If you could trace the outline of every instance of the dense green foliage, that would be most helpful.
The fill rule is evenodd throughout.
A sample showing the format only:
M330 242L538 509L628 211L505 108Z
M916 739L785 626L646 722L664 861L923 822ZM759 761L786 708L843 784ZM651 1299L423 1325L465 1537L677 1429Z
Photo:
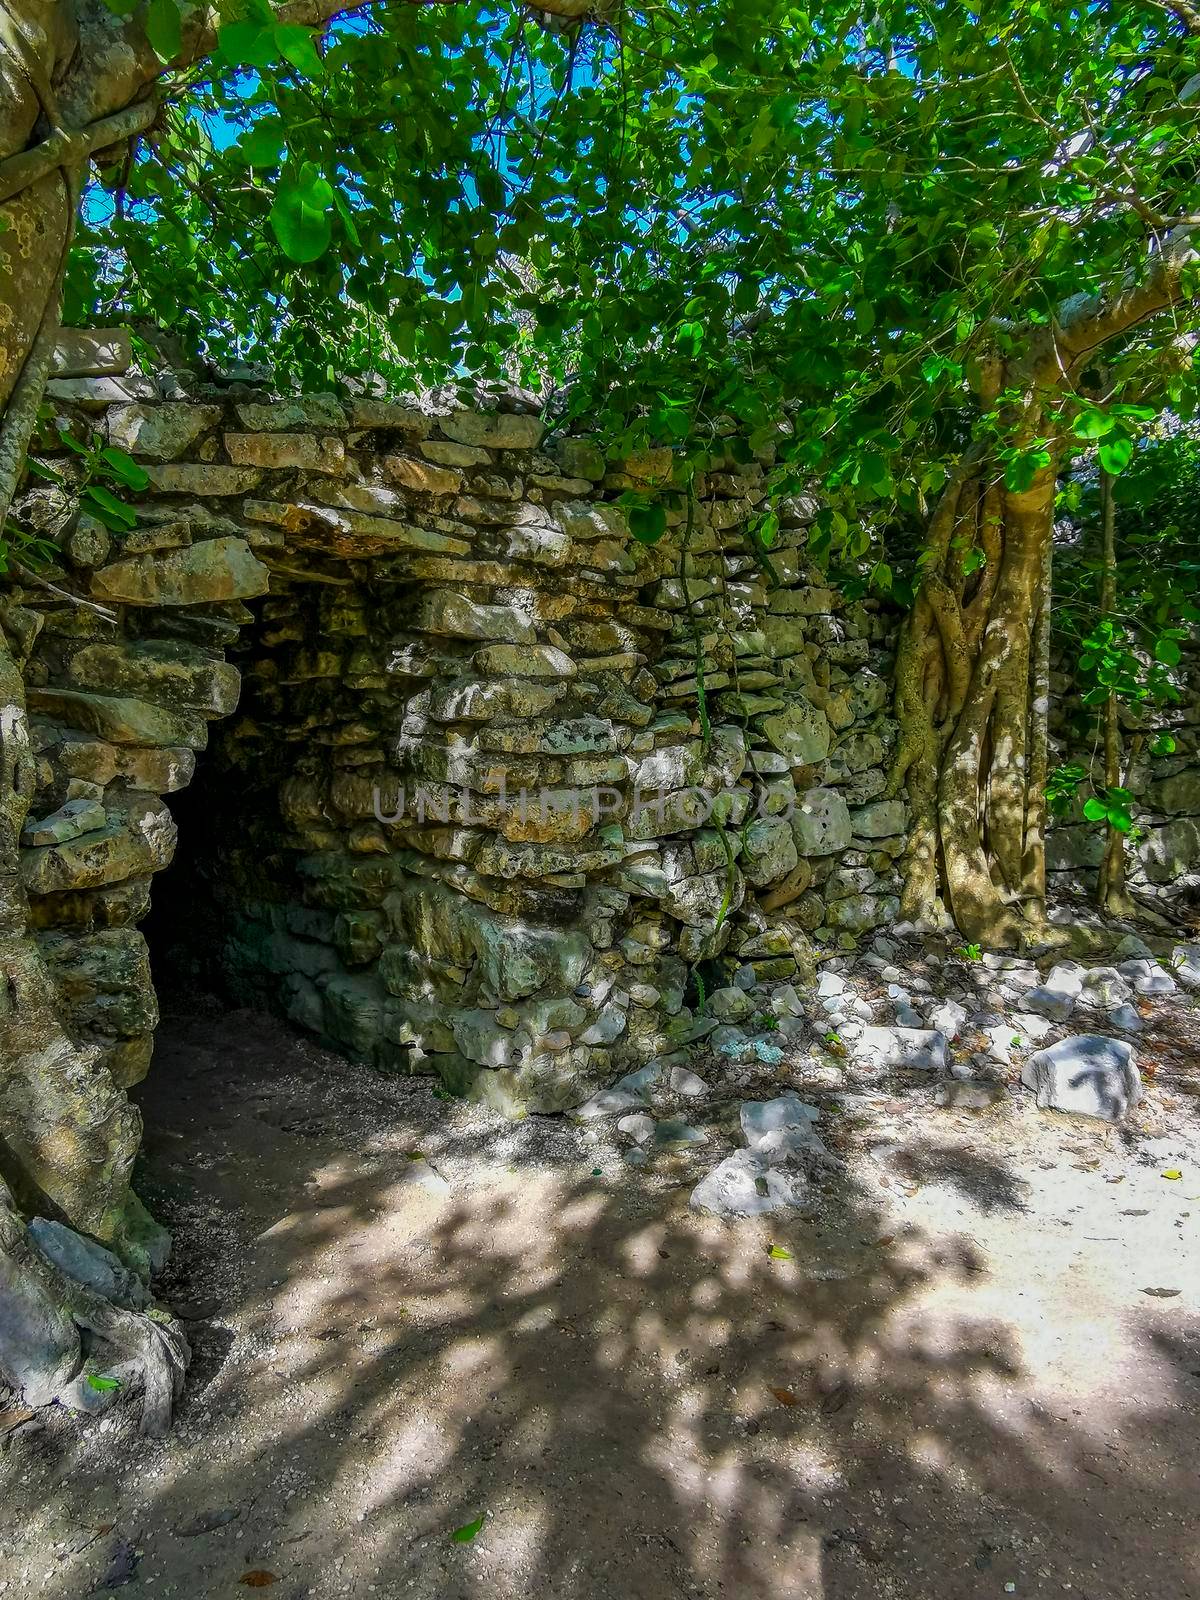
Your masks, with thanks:
M857 8L832 0L813 14L787 0L670 0L609 10L610 24L549 25L522 6L376 4L335 20L323 33L270 25L261 0L221 27L218 52L205 67L182 75L164 123L110 181L117 209L94 205L71 268L71 317L148 317L218 354L263 355L310 384L373 368L393 378L500 375L574 385L572 406L607 432L680 445L732 418L767 437L786 398L795 408L780 489L817 475L833 498L825 532L861 558L899 512L920 513L971 432L986 430L969 393L981 363L1015 349L1070 296L1105 292L1137 272L1174 221L1197 213L1196 110L1187 91L1197 43L1170 11L1144 0L1120 7L1049 3L885 3L865 25ZM1151 371L1174 328L1122 340L1090 394L1064 404L1062 423L1121 469L1145 412L1123 409L1129 398L1191 409L1190 377ZM1048 440L998 441L1012 487L1036 469ZM155 6L163 55L171 53L170 0Z

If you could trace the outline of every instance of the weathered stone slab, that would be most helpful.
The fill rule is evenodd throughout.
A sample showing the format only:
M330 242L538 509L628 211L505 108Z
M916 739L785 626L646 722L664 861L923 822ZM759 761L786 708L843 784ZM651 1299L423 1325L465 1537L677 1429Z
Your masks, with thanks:
M343 441L336 437L321 437L306 433L224 433L224 445L234 465L278 469L291 468L336 475L345 471L345 453Z
M255 556L243 538L220 537L161 554L129 558L100 569L92 575L92 593L100 599L131 605L180 607L248 598L263 594L269 586L269 571Z
M336 557L354 559L413 551L450 555L469 555L471 546L462 539L400 521L349 510L339 510L303 503L294 505L249 499L243 507L247 518L283 528L292 545Z
M132 1310L141 1310L151 1302L149 1292L139 1278L110 1251L95 1241L82 1236L62 1223L35 1216L28 1225L29 1234L43 1255L68 1277L92 1289L110 1303Z
M540 442L545 431L543 422L535 416L502 413L486 414L463 410L439 419L438 428L447 438L463 444L500 449L534 449Z
M253 433L274 432L295 428L320 428L340 430L346 426L346 415L342 403L333 394L311 394L264 403L248 402L238 403L235 408L238 419L246 430Z
M160 704L197 710L220 716L229 715L237 706L241 675L235 666L188 643L171 640L149 640L136 642L90 644L75 653L68 666L68 675L73 685L110 694L143 696Z
M81 690L31 688L26 695L30 709L52 715L73 727L115 744L204 747L207 739L206 723L197 713L183 710L175 710L130 697L106 695Z
M261 477L259 470L243 467L201 463L181 463L175 462L147 467L151 488L162 493L196 496L234 496L248 493L256 487Z
M51 361L51 378L99 377L125 374L132 362L131 332L127 327L63 329L57 335Z
M55 812L39 821L29 820L21 833L21 845L28 847L65 843L104 826L107 821L107 815L101 802L90 798L77 798L67 802Z
M516 645L533 643L536 639L536 629L526 616L513 605L483 604L455 591L439 589L428 591L422 596L417 626L422 631L438 635L473 640L503 642Z
M170 863L176 842L176 826L167 807L157 800L147 800L131 805L126 815L112 815L106 828L64 844L21 851L21 877L28 893L38 895L93 888L160 871Z
M831 728L826 714L803 697L792 695L782 710L761 718L762 733L773 747L790 758L797 765L808 765L821 761L828 755L831 738Z
M394 455L384 458L384 469L391 481L413 491L435 495L457 494L461 488L463 479L462 472L454 467L442 466L410 457Z
M840 794L829 788L813 788L800 796L792 819L793 831L798 853L802 857L835 854L849 847L853 833L849 810Z
M138 457L160 463L170 461L187 450L201 434L215 426L220 419L221 407L213 405L201 405L178 402L167 402L157 405L133 404L110 408L107 417L109 443Z

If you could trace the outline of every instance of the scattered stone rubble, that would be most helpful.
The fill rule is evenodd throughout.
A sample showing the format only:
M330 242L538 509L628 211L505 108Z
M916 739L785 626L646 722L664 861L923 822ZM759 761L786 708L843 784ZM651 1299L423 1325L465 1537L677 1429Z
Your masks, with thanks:
M925 940L878 935L860 957L830 956L804 998L788 983L733 986L750 1003L685 1053L705 1089L687 1104L693 1208L731 1219L815 1209L822 1183L836 1179L841 1163L816 1131L816 1123L835 1132L842 1104L886 1084L899 1094L933 1088L927 1104L953 1112L984 1113L1016 1097L1032 1107L1086 1119L1092 1126L1127 1124L1144 1093L1133 1042L1156 1005L1191 1006L1200 992L1200 945L1177 944L1154 955L1137 938L1126 938L1109 963L1049 962L986 954L973 961L952 950L939 953ZM608 1117L631 1165L651 1168L664 1146L678 1153L679 1064L653 1061L593 1098L576 1114L598 1129ZM740 1092L763 1094L771 1083L799 1085L765 1099L730 1100ZM1048 995L1035 1010L1029 999L1041 989Z

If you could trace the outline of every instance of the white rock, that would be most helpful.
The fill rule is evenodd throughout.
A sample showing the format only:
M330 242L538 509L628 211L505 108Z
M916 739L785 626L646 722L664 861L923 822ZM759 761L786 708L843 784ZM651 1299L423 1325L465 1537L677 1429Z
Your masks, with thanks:
M1200 945L1194 944L1189 945L1179 944L1174 947L1171 956L1171 969L1178 984L1192 992L1200 992Z
M702 1096L708 1092L709 1086L698 1074L680 1066L674 1066L669 1073L668 1084L672 1091L684 1097L695 1097Z
M804 1203L807 1184L803 1173L797 1170L785 1170L771 1166L768 1158L747 1149L736 1151L720 1163L695 1187L690 1198L691 1208L723 1217L753 1217L798 1207Z
M619 1086L599 1091L578 1107L574 1114L579 1120L592 1120L597 1118L626 1112L644 1105L643 1094Z
M943 1070L947 1063L947 1038L934 1029L871 1026L864 1028L855 1046L854 1055L880 1067L901 1067L926 1070Z
M1129 1033L1137 1033L1142 1031L1144 1026L1143 1020L1135 1007L1131 1004L1125 1003L1110 1010L1108 1014L1109 1025L1119 1031Z
M822 1116L819 1109L803 1102L793 1090L766 1102L744 1102L740 1108L739 1116L743 1134L750 1148L756 1148L759 1140L768 1134L784 1128L808 1128Z
M1177 944L1171 952L1171 970L1174 974L1174 980L1185 989L1200 990L1200 944Z
M1039 1108L1089 1116L1115 1123L1123 1120L1140 1099L1141 1083L1131 1044L1099 1035L1074 1035L1030 1057L1022 1071L1021 1083L1036 1093Z
M1175 979L1154 959L1137 959L1122 962L1119 969L1120 973L1129 979L1138 993L1145 995L1167 995L1175 992L1177 987Z
M1053 1030L1053 1024L1042 1016L1028 1012L1015 1012L1012 1017L1015 1032L1021 1035L1025 1041L1039 1045Z
M639 1144L645 1143L653 1136L655 1128L655 1119L645 1112L636 1112L621 1117L617 1123L618 1131L626 1134Z
M928 1022L930 1027L944 1034L951 1043L957 1038L968 1015L967 1010L955 1000L948 998L928 1012Z

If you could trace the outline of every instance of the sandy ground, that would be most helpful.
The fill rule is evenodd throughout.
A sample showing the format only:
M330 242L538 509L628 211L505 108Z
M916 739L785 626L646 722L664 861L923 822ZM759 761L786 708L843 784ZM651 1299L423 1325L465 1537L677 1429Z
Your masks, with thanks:
M162 1293L185 1316L196 1357L175 1430L163 1443L140 1440L126 1408L84 1427L56 1409L0 1438L0 1595L74 1597L105 1590L200 1600L262 1586L283 1600L351 1595L451 1600L750 1597L778 1600L960 1600L1007 1595L1109 1600L1200 1598L1200 1127L1190 1046L1141 1045L1150 1093L1128 1131L1038 1113L1022 1093L987 1114L941 1111L916 1075L860 1094L809 1093L825 1112L821 1131L846 1164L809 1217L728 1225L688 1212L690 1186L729 1147L719 1142L633 1171L605 1136L545 1117L504 1125L434 1096L428 1083L382 1078L334 1059L266 1018L203 1004L167 1021L143 1102L149 1130L141 1191L177 1235ZM1196 1005L1176 997L1162 1009L1170 1025ZM453 1531L484 1517L476 1538L456 1543ZM743 1095L705 1112L718 1127Z

